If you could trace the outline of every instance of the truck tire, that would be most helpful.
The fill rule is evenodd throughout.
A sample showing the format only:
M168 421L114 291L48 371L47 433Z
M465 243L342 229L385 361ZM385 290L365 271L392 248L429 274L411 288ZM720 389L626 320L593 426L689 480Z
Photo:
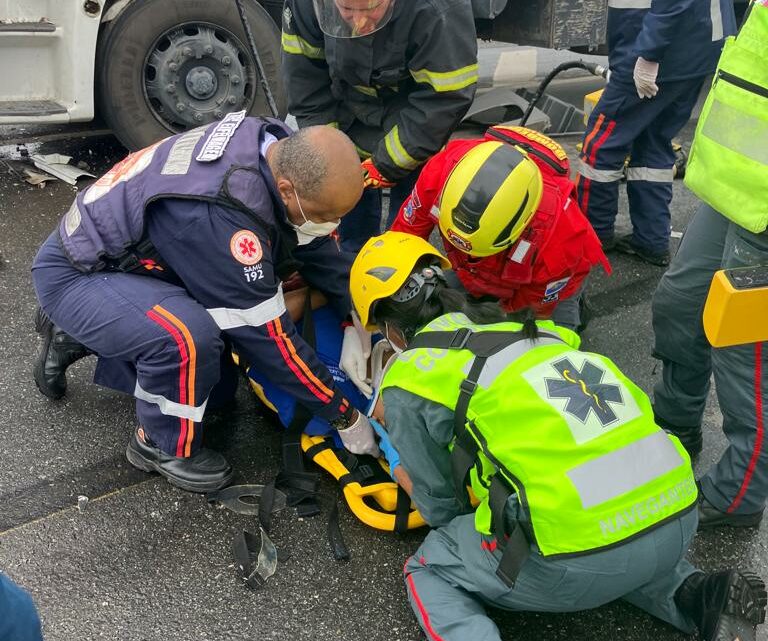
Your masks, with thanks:
M227 113L246 109L250 115L272 115L258 77L257 67L250 50L234 0L144 0L133 2L102 30L97 49L96 87L100 114L123 144L131 150L140 149L166 136L220 119ZM280 75L280 31L268 14L255 0L245 0L246 12L263 67L281 117L285 116L286 102Z

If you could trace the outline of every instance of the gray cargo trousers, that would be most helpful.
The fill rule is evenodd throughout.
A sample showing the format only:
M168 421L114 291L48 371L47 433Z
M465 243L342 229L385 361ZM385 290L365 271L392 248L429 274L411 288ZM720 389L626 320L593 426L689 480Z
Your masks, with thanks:
M502 555L494 538L482 535L475 529L474 514L455 517L448 525L431 531L415 554L406 561L404 572L409 601L420 625L429 641L502 641L497 625L486 615L484 604L515 611L566 612L590 609L621 598L688 633L695 631L693 623L680 611L674 600L674 594L683 581L697 570L684 558L695 533L698 519L694 510L615 548L576 557L547 560L534 550L525 562L513 587L508 587L495 573Z
M712 374L723 419L722 428L730 444L719 461L712 466L701 479L702 493L715 508L728 513L755 513L764 509L768 492L768 444L765 437L765 425L768 414L766 374L768 370L768 346L762 343L713 349L704 335L702 313L712 278L717 269L768 264L768 234L754 234L728 220L706 204L702 204L687 229L677 254L659 284L653 299L654 355L663 361L662 378L654 388L654 406L656 414L673 425L690 426L701 424Z

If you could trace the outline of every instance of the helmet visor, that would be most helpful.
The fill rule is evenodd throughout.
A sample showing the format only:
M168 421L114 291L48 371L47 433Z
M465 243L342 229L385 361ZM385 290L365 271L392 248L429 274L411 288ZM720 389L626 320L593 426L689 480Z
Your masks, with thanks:
M320 28L328 36L339 38L353 38L366 36L374 33L385 26L391 18L396 0L313 0L314 7Z

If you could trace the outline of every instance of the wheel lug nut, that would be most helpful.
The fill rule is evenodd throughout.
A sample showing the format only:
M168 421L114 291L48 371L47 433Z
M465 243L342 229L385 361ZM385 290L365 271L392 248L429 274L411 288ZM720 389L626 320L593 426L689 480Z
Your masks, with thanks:
M174 84L168 84L166 87L166 91L171 94L175 94L176 92L176 88Z
M231 80L232 84L236 85L240 83L240 79L239 76L235 75L231 77Z
M210 45L206 45L204 49L204 52L207 54L212 54L213 52L213 47Z
M216 110L214 113L214 117L217 119L221 119L223 116L223 112L219 110Z
M193 52L191 48L189 47L184 47L183 51L183 55L189 57L193 56Z
M228 97L227 102L232 105L236 104L237 100L235 96L232 95Z
M171 62L169 65L169 69L174 72L178 70L178 64L175 62Z
M196 122L200 122L203 120L203 116L200 112L194 114L194 119Z
M227 65L231 64L231 58L228 56L223 56L222 61L221 59L222 64Z
M179 112L183 112L185 109L185 105L182 103L177 103L176 106L176 110Z

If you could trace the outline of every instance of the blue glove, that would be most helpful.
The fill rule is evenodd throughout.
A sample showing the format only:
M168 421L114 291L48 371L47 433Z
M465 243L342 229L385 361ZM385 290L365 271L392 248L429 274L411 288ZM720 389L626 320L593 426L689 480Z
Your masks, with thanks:
M395 481L394 473L395 469L400 465L400 460L398 452L393 446L385 429L379 422L372 418L369 419L369 420L374 430L378 435L380 440L378 445L388 462L390 467L390 475Z

